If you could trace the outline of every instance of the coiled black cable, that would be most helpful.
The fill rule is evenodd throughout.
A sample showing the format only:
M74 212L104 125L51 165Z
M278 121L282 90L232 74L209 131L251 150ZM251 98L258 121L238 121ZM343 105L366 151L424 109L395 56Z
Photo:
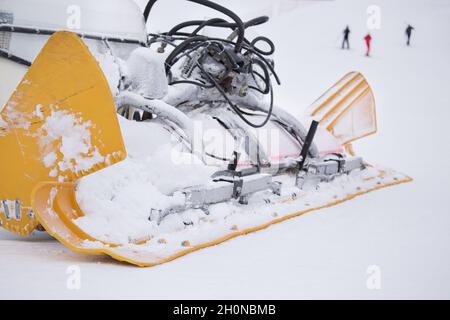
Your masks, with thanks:
M235 30L239 26L235 23L231 23L221 18L215 18L207 20L197 20L187 21L179 24L173 27L167 34L168 36L172 36L179 33L179 31L185 28L193 26L198 26L196 30L190 34L194 35L207 26L221 28L227 28ZM268 21L269 17L265 16L261 16L250 20L244 23L244 29L262 24Z
M240 52L245 36L245 29L244 24L240 17L237 15L232 11L220 5L208 0L188 0L188 1L203 5L210 8L218 11L226 15L232 19L237 25L237 27L238 37L236 41L235 50L236 52Z
M268 38L263 36L258 36L251 41L250 45L260 54L268 56L274 54L275 50L275 46L273 42ZM264 42L268 44L270 48L270 50L269 51L265 51L258 48L255 44L259 42Z
M265 85L265 89L263 91L259 88L253 86L249 86L249 88L257 91L263 94L268 94L270 91L270 74L268 70L262 61L258 59L253 59L253 63L259 66L262 71L263 71L264 75L262 75L258 72L252 69L252 75L256 75L263 81ZM255 83L257 83L256 79L254 77ZM253 65L252 68L253 69Z
M160 53L169 44L181 41L166 58L165 67L170 85L185 84L191 84L207 89L216 88L220 94L241 120L251 127L260 128L266 125L271 118L273 109L274 95L271 77L273 75L279 85L281 81L274 69L273 61L267 58L275 53L275 44L265 36L259 36L250 41L245 38L245 30L250 27L259 25L270 20L266 15L252 19L244 23L234 12L209 0L187 0L195 3L200 4L220 12L231 18L234 22L229 22L222 18L216 18L205 20L195 20L183 22L171 28L169 32L153 35L148 43L161 42ZM247 116L257 116L257 114L248 112L242 109L228 97L225 87L231 72L239 74L251 74L256 85L248 85L248 89L254 90L262 94L270 94L270 103L266 117L263 122L256 124L249 120ZM190 59L193 67L200 69L201 79L189 79L192 70L190 66L184 79L172 79L172 67L182 58ZM226 71L217 79L205 69L202 61L207 54L226 67ZM226 39L216 38L198 35L201 30L206 27L227 28L234 32ZM150 0L145 8L144 15L146 22L153 7L157 0ZM270 49L264 50L258 47L258 43L265 43ZM181 32L188 27L197 27L191 32ZM190 55L197 51L196 58ZM259 86L262 81L264 87Z
M173 65L174 63L173 61L177 55L181 54L184 50L188 49L192 43L202 41L206 41L208 37L202 36L197 36L189 38L188 38L175 48L169 55L166 59L165 65L166 73L168 73Z
M207 20L206 20L199 25L198 26L191 34L191 36L194 36L198 34L201 30L207 26L219 26L219 23L225 23L227 22L223 19L219 18L215 18Z
M274 89L270 88L271 95L271 99L269 109L266 117L263 122L259 124L255 124L249 121L244 115L245 114L250 115L242 110L230 100L226 93L212 76L199 64L197 64L200 70L207 76L209 81L211 81L219 92L239 117L243 121L248 125L254 128L262 128L267 124L270 119L272 114L274 101L273 96L273 90Z
M245 29L244 24L240 17L230 10L218 4L208 0L187 0L187 1L199 4L210 8L220 12L232 19L235 22L238 34L238 37L236 41L235 51L238 52L241 50L245 35ZM144 18L147 23L151 11L153 7L157 0L150 0L147 4L144 13Z

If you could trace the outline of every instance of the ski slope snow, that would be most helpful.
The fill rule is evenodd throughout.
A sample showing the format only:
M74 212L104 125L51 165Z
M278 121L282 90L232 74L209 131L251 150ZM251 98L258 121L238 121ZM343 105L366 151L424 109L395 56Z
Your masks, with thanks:
M85 256L74 253L43 233L36 233L25 240L0 229L0 299L17 298L59 298L68 299L91 298L198 299L234 299L359 298L365 299L420 298L450 298L450 211L447 201L450 189L449 136L447 123L450 116L450 64L449 59L450 2L441 0L345 0L327 1L265 0L219 0L246 18L264 14L272 16L270 23L252 32L269 36L277 43L276 66L283 83L277 90L276 98L280 106L300 115L307 106L332 84L348 71L357 70L364 74L373 88L377 103L379 133L354 144L355 151L369 161L394 168L413 177L414 182L371 193L342 204L281 223L268 229L203 250L161 266L142 269L119 263L103 256ZM180 0L169 0L156 5L148 28L153 31L161 31L182 20L209 17L211 12ZM373 56L365 58L363 38L367 32L367 9L373 4L380 9L380 29L371 31L373 39ZM349 51L340 51L341 32L348 23L352 31ZM403 32L409 22L415 27L411 47L406 46ZM79 271L80 289L67 285ZM380 287L374 288L369 284L377 276Z

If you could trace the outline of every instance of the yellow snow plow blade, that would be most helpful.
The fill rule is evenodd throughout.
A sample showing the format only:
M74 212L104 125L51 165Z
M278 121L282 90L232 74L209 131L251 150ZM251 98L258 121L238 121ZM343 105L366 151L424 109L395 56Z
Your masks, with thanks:
M58 32L51 37L22 80L0 114L0 148L2 152L0 170L0 222L5 229L21 235L29 235L40 222L34 215L31 203L31 194L36 185L42 182L65 182L72 181L124 159L126 153L115 110L114 102L107 82L97 62L81 39L75 34L68 32Z
M349 145L351 142L367 136L376 133L377 129L375 103L373 93L366 79L358 72L350 72L337 82L316 101L309 107L309 114L323 126L329 130L343 145Z
M72 250L79 253L99 255L106 254L117 260L140 266L152 266L166 262L174 259L178 256L168 258L162 257L150 252L139 250L139 245L143 244L150 239L137 239L129 241L131 245L135 245L134 248L129 248L116 244L103 242L87 234L74 223L76 219L85 216L78 205L75 197L76 183L42 183L33 191L33 208L36 210L39 220L48 233Z
M106 254L118 261L126 262L141 267L150 267L169 262L196 251L222 243L233 238L262 230L281 222L314 211L333 206L375 190L411 181L411 178L400 174L396 177L386 179L385 172L380 170L374 176L368 177L366 181L371 181L371 185L364 189L356 190L340 198L336 198L299 211L286 214L282 216L275 215L265 223L261 223L241 229L237 225L225 231L221 236L217 235L206 241L197 240L185 241L181 244L162 242L156 238L130 239L128 244L117 244L104 242L91 236L78 227L75 221L84 216L76 201L76 183L42 183L33 190L33 207L38 214L39 220L48 232L66 246L76 252L85 254L98 255ZM289 196L278 200L279 204L288 204L295 201ZM153 249L148 248L153 243ZM190 237L185 234L181 236ZM155 247L156 242L160 243Z
M77 203L75 182L43 182L34 188L32 196L32 205L40 222L47 232L73 251L84 254L99 255L105 254L117 260L143 267L154 266L168 262L198 250L218 244L233 238L261 230L275 224L306 213L335 205L374 190L410 181L409 177L399 174L390 177L384 170L375 169L365 177L367 186L358 186L343 194L334 196L312 205L308 205L299 211L284 214L275 212L264 222L259 221L252 225L241 226L235 225L230 227L219 234L210 237L206 235L204 239L197 239L198 234L192 235L184 232L174 239L168 240L154 236L150 236L140 239L128 239L128 243L111 243L103 241L94 234L90 234L77 224L77 220L85 215ZM335 119L345 116L357 103L357 98L354 103L349 103L336 114ZM295 200L290 194L278 200L277 204L289 206ZM322 113L326 108L329 112L334 108L324 103ZM345 91L346 82L340 85L340 91ZM359 92L360 96L368 94ZM335 100L334 107L338 108ZM359 81L364 78L358 76ZM368 107L374 107L373 103Z

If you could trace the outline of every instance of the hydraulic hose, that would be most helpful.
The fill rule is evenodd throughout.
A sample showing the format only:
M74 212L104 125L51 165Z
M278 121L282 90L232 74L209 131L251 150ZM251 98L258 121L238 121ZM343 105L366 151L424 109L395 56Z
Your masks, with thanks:
M228 104L235 112L242 121L251 127L256 128L261 128L265 126L269 121L272 115L274 104L273 88L270 86L270 103L268 112L266 117L263 122L259 124L255 124L250 121L244 116L245 112L244 112L236 105L231 101L225 92L217 82L201 65L197 64L200 70L204 73L208 80L212 82L216 88L223 97Z
M179 45L170 53L165 62L166 73L169 73L170 70L173 65L173 59L187 48L188 48L191 43L201 41L206 41L208 37L200 36L194 36L196 37L189 38L184 41Z
M230 10L222 6L208 0L186 0L188 1L203 5L210 8L220 12L226 15L232 19L237 25L238 37L236 41L235 51L240 53L245 36L245 29L244 24L240 17Z
M214 19L207 20L202 23L193 31L191 35L193 36L198 34L201 30L207 26L211 26L210 25L219 27L221 26L219 23L227 22L223 19L219 18L212 18Z
M191 35L195 35L202 29L207 26L222 28L229 28L235 30L239 26L235 23L230 23L223 19L219 18L215 18L208 20L197 20L187 21L179 24L175 26L169 31L168 36L172 36L178 33L178 31L184 28L192 26L199 26ZM268 21L270 19L266 16L261 16L248 21L244 23L244 29L262 24Z
M250 27L260 25L265 23L269 21L269 17L267 16L261 16L256 18L255 18L248 21L244 23L245 30L246 29Z
M144 11L144 18L146 23L147 23L150 13L154 5L157 1L158 0L150 0L147 4Z
M259 66L262 70L264 74L264 76L253 70L251 72L257 75L262 79L265 84L265 89L263 90L260 89L252 86L249 86L249 88L256 90L262 93L263 94L268 94L270 91L270 74L266 66L262 61L258 59L254 59L253 62L255 64Z
M224 14L233 20L236 24L237 31L238 37L236 41L235 51L240 53L245 37L245 29L243 21L235 13L228 9L220 5L208 0L186 0L188 1L202 5L210 8L220 12ZM147 23L151 11L153 7L157 0L150 0L147 4L144 13L144 18ZM199 24L203 23L202 20Z
M206 20L195 20L183 22L173 27L169 32L160 34L163 40L161 46L163 52L166 45L165 41L181 41L168 56L165 61L165 68L170 85L185 84L190 84L205 88L216 88L220 94L241 120L251 127L258 128L265 126L272 117L274 98L271 76L273 75L278 83L280 83L272 62L266 57L275 53L275 46L271 40L263 36L259 36L250 41L245 38L245 29L262 24L270 19L266 16L261 16L250 20L244 23L234 12L209 0L186 0L194 3L199 4L222 13L232 19L230 22L222 18L214 18ZM225 90L216 78L205 69L199 60L195 61L197 67L206 78L202 77L206 83L201 80L196 81L189 79L172 79L171 68L182 58L187 56L191 59L190 52L199 51L202 47L211 49L201 51L201 56L210 55L216 58L218 63L222 63L229 71L233 70L238 73L246 73L250 72L257 85L247 87L261 93L270 95L270 103L267 110L262 113L267 115L262 122L257 124L252 122L248 117L257 115L246 112L234 103L228 96ZM227 39L216 38L197 35L204 27L227 28L233 31ZM150 0L145 9L143 17L147 20L152 9L157 0ZM256 45L262 41L270 48L265 51ZM181 32L181 30L188 27L195 27L193 32ZM235 55L225 49L231 46L236 53ZM257 77L264 83L264 88L259 87ZM263 72L261 73L252 68L257 65ZM217 50L218 56L214 56ZM221 79L226 76L221 75Z
M255 38L254 38L250 44L254 49L255 50L259 53L266 56L271 55L275 52L275 46L273 42L268 38L263 36L259 36ZM255 44L259 42L264 42L268 44L270 48L270 50L269 51L265 51L258 48Z

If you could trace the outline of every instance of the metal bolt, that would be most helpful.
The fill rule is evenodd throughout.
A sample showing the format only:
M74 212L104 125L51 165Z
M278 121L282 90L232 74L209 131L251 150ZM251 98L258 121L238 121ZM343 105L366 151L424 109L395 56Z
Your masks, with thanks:
M5 215L7 220L10 220L10 214L9 207L7 201L8 200L2 200L3 207Z
M21 204L19 199L15 200L15 216L16 220L20 221L21 219Z

